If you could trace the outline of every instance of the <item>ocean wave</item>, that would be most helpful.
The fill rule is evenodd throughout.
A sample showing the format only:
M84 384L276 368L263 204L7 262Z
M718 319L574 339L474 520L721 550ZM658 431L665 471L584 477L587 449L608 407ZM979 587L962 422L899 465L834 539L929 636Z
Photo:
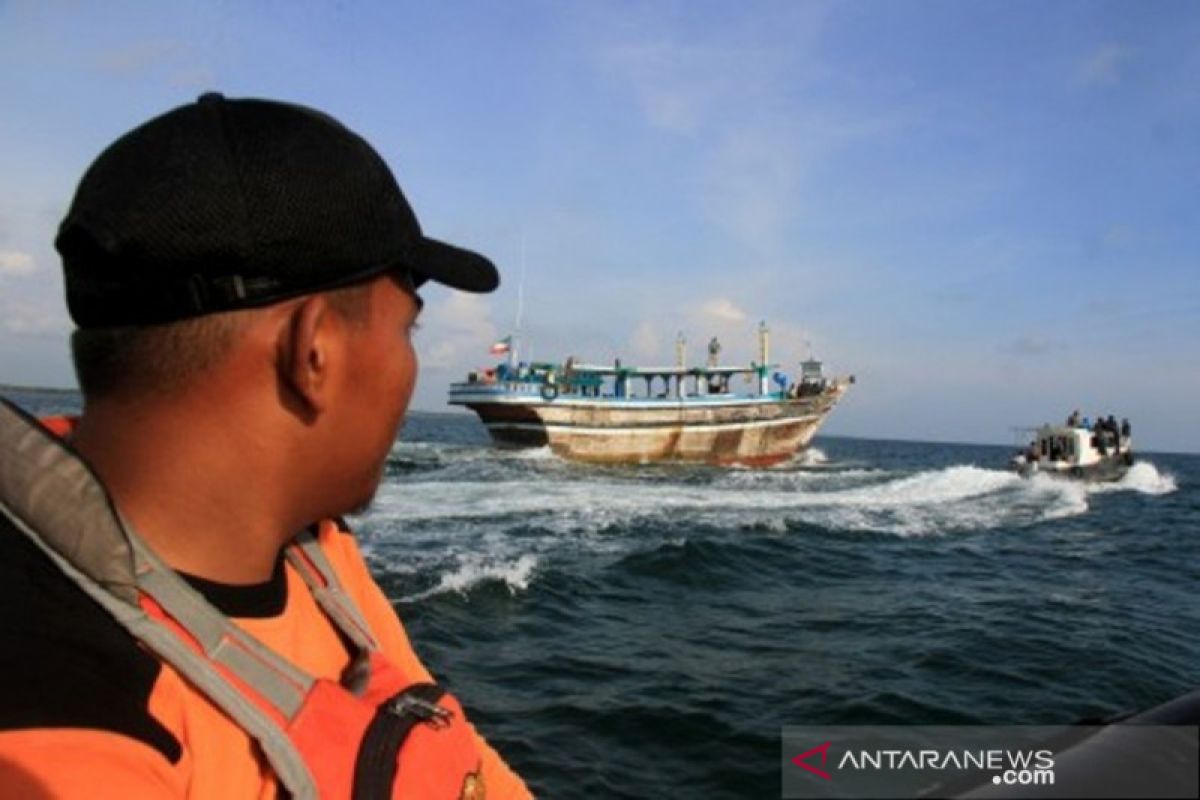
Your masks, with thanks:
M394 602L415 602L444 593L454 593L465 595L477 587L490 583L501 583L512 595L527 590L540 560L534 554L524 554L512 559L496 558L486 554L464 554L457 557L455 566L440 573L437 584L426 590L405 596L393 598ZM400 566L384 559L385 568L397 571Z

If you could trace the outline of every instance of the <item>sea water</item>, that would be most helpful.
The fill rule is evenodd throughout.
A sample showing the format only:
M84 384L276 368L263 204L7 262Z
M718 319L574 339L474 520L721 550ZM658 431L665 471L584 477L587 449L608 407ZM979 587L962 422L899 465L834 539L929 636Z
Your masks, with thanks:
M1200 684L1200 456L1143 453L1121 482L1093 486L1040 477L1025 481L1005 471L1008 448L822 437L796 462L764 471L664 465L601 467L562 462L545 450L497 450L478 423L466 415L412 414L389 459L385 480L371 509L354 520L372 568L426 663L464 702L477 726L542 797L777 798L781 726L821 724L1048 724L1098 718L1159 704ZM76 406L74 397L25 392L14 398L41 414Z

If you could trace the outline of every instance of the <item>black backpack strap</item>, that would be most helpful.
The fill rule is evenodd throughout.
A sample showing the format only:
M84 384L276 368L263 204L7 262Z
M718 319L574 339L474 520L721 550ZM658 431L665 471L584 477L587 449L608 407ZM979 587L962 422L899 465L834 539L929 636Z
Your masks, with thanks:
M356 761L353 785L352 800L386 800L391 797L397 769L399 751L415 726L422 723L438 727L448 724L452 713L436 704L446 694L445 689L433 683L418 683L407 688L381 704L366 730Z

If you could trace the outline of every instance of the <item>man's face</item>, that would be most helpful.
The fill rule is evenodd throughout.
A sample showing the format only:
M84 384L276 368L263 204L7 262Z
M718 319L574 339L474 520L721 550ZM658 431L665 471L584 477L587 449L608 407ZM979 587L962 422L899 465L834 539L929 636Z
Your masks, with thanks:
M361 508L371 501L382 477L387 458L414 390L418 371L417 357L412 341L421 302L406 282L391 276L375 280L370 287L370 312L365 324L350 325L348 330L347 369L342 372L341 401L335 411L345 438L337 445L343 452L348 491L354 493L353 508Z

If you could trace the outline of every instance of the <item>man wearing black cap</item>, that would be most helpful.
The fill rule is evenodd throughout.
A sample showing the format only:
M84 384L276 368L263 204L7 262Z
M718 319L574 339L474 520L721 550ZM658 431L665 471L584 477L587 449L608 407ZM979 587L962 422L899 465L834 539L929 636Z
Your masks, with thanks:
M7 609L0 623L0 791L4 796L375 797L527 797L525 786L465 720L463 709L423 668L339 516L371 500L415 384L417 363L410 336L422 303L415 290L428 279L474 293L494 290L499 276L485 257L425 237L386 164L364 140L320 112L298 106L208 94L126 133L99 156L84 176L55 242L63 258L68 307L78 327L71 342L85 407L80 419L32 420L7 403L0 407L0 603Z

